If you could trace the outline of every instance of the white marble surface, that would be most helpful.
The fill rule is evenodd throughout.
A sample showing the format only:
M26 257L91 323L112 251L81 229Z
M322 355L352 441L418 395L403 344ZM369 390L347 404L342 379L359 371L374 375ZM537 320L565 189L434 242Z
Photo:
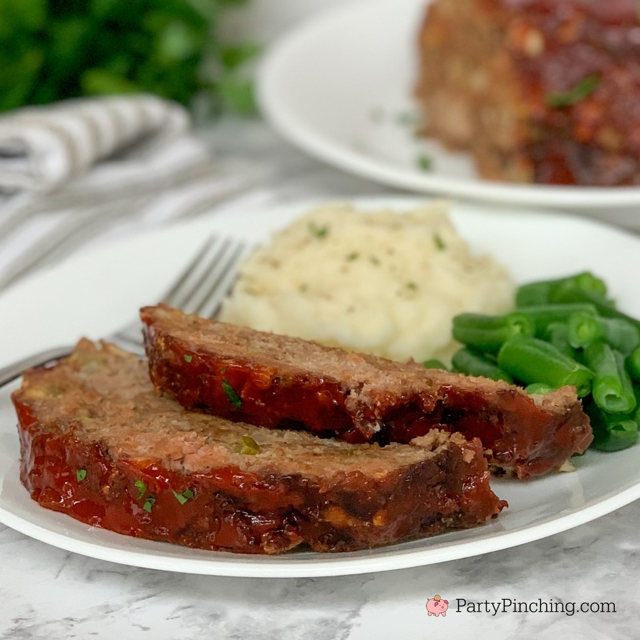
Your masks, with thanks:
M424 568L356 577L294 580L250 580L172 574L120 566L67 553L28 538L0 525L0 638L59 640L71 638L172 639L228 638L242 640L296 639L405 640L433 638L639 638L638 589L640 582L640 503L636 503L591 524L529 545L484 556ZM259 206L310 197L337 197L386 193L390 190L343 174L306 157L278 141L261 123L227 122L203 135L212 145L221 164L268 165L272 176L244 194L244 202ZM456 598L472 601L497 601L508 598L520 601L615 602L616 613L577 613L571 617L561 613L456 613ZM446 618L427 617L425 602L438 593L451 604Z
M71 638L178 639L226 638L241 640L276 640L281 639L346 640L457 638L533 638L630 639L639 637L637 599L640 576L638 528L640 524L640 505L635 504L598 521L542 541L506 551L430 567L356 577L284 580L252 580L171 574L110 564L57 550L0 526L0 638L62 640ZM456 598L477 601L497 601L508 597L522 602L538 600L615 602L616 613L566 615L561 613L500 613L496 615L455 612ZM427 617L425 602L438 593L451 604L446 618Z

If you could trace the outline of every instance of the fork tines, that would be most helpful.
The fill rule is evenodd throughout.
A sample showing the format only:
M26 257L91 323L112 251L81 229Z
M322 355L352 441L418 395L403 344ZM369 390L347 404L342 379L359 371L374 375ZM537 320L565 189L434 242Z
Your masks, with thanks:
M245 242L228 237L211 236L168 293L164 296L162 301L169 305L189 313L194 313L204 317L214 317L219 311L223 298L232 286L241 263L251 249Z

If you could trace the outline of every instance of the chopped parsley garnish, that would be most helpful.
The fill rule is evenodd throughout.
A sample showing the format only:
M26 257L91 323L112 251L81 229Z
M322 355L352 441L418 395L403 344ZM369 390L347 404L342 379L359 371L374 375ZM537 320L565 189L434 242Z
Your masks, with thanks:
M233 406L239 409L242 407L242 400L229 383L226 379L222 379L222 386L226 394Z
M413 291L417 290L417 284L413 282L407 282L406 287L407 285L407 288Z
M423 154L418 157L417 162L419 168L423 171L428 172L433 170L433 159L425 154Z
M396 116L396 121L399 125L409 127L415 127L419 124L421 119L420 115L414 112L401 112Z
M174 490L172 490L174 495L180 504L183 505L188 501L188 498L183 495L178 493Z
M224 365L221 370L221 374L224 375L228 369L228 365Z
M184 359L187 363L191 363L192 359L193 356L191 355L186 354L184 355Z
M309 224L309 230L312 235L317 238L321 239L327 236L329 232L329 227L327 226L320 227L313 222Z
M547 95L547 105L561 108L575 105L587 97L595 91L600 82L600 77L596 75L591 75L586 77L571 89L561 92L554 92Z
M353 261L359 258L359 253L355 252L353 252L347 256L347 261Z
M193 499L194 495L190 489L186 489L181 495L174 490L172 490L174 495L180 504L183 505L190 499Z
M438 250L443 251L446 247L446 245L442 239L438 234L434 234L434 242Z
M372 264L376 266L379 266L380 264L380 260L375 256L370 256L369 259Z
M248 436L241 436L241 443L239 449L239 453L245 455L256 455L260 453L260 447L252 437Z
M86 477L87 473L85 469L78 469L76 472L77 482L82 482Z
M147 489L146 484L141 480L139 480L135 482L135 487L138 488L139 493L138 496L139 501L145 494Z
M154 496L150 495L145 502L143 506L143 508L146 512L150 513L155 502L156 502L156 498Z

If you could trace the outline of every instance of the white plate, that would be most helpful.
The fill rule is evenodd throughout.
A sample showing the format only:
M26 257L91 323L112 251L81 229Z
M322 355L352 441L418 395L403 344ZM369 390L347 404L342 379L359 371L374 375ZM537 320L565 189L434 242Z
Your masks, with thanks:
M258 87L258 98L265 116L285 138L315 156L346 171L386 184L415 191L448 195L453 197L512 204L587 210L593 216L612 219L611 207L628 207L640 204L640 187L595 188L512 184L478 179L470 156L447 153L436 143L415 139L410 127L398 125L398 115L417 111L411 97L417 74L417 32L429 0L364 0L315 16L279 41L267 54L260 68ZM424 152L434 159L434 171L426 172L418 169L417 158ZM633 226L638 212L626 212L624 219L617 214L617 223Z
M168 544L130 538L79 523L69 517L39 507L20 484L18 474L19 451L15 417L6 388L0 391L0 521L18 531L63 549L115 562L163 570L230 576L275 577L342 575L405 568L486 553L532 541L570 528L606 514L640 497L640 445L615 455L590 452L576 460L576 473L555 474L527 483L503 480L492 481L496 493L511 504L497 520L483 527L369 551L328 555L303 552L274 557L246 556L194 550ZM222 216L138 237L78 256L44 274L29 279L0 298L0 367L35 350L67 343L84 335L95 338L109 333L132 316L142 304L153 303L211 231L258 241L309 208L307 204L281 209ZM590 268L610 282L612 293L629 313L640 315L640 292L620 275L637 273L640 268L640 240L604 225L563 215L531 214L514 215L495 213L488 207L456 204L453 210L454 222L476 251L489 251L506 264L517 281L558 276ZM401 210L416 205L416 200L381 199L357 202L362 207L390 206Z

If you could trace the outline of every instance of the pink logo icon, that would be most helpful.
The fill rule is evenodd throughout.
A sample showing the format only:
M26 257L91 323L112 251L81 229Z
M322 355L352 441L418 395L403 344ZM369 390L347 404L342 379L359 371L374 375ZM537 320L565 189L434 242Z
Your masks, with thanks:
M441 615L446 618L446 612L448 608L448 601L442 599L438 594L435 597L427 601L426 607L429 616L433 615L437 617L437 616Z

